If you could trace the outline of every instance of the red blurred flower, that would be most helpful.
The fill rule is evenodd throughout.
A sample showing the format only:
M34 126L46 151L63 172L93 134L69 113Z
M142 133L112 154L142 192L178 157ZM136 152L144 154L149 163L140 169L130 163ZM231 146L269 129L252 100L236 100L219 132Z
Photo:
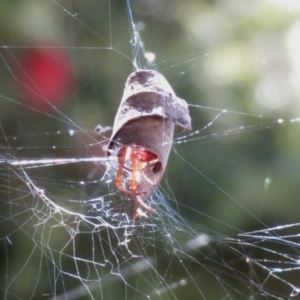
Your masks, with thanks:
M65 100L71 90L73 80L67 54L61 49L53 47L49 48L30 49L23 52L19 61L20 65L16 73L18 79L21 96L30 107L45 111L51 110L52 106L59 107Z

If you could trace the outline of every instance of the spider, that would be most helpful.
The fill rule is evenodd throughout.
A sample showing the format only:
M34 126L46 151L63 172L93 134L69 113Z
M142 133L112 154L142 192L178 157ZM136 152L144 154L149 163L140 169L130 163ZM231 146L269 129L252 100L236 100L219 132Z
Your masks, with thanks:
M134 145L126 145L121 147L117 154L119 165L116 177L115 183L118 189L129 195L133 196L134 204L133 210L134 212L134 216L141 215L146 215L139 210L140 205L146 210L152 212L156 212L156 210L147 205L142 198L146 198L158 183L161 177L162 165L157 155L141 146L133 144Z
M141 207L150 212L156 212L153 208L149 207L145 202L153 190L159 183L162 177L172 145L174 129L175 123L185 129L191 129L191 121L187 103L176 96L172 88L164 77L156 71L150 70L138 70L130 74L126 82L125 87L119 108L115 117L112 134L109 142L107 156L114 155L117 159L117 169L115 183L118 189L128 195L133 200L133 208L134 218L139 215L146 215L139 208Z

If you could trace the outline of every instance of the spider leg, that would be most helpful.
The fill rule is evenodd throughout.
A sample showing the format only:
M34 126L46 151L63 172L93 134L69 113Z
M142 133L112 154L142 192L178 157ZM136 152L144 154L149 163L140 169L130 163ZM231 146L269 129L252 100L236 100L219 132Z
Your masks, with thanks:
M132 169L131 176L131 188L134 193L136 193L137 189L136 176L135 171L136 173L136 155L135 151L131 151L131 157L130 155ZM137 169L138 171L139 169L139 165Z
M144 213L141 213L139 209L141 207L148 211L152 213L156 213L154 212L158 211L149 206L142 200L140 196L137 195L133 200L134 202L133 208L133 212L134 218L138 216L144 216Z
M121 183L123 170L125 160L126 150L125 152L123 147L119 152L118 159L119 157L119 167L118 169L116 178L115 183L118 189L123 190Z

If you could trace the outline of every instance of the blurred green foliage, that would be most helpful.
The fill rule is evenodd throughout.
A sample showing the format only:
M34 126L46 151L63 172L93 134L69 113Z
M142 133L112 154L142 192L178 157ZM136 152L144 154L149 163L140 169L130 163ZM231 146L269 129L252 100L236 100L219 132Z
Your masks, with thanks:
M292 54L298 49L300 10L298 2L271 1L223 0L208 1L202 0L170 0L152 1L131 0L133 17L146 50L155 54L155 68L167 78L178 95L189 103L194 130L201 130L224 109L219 118L210 126L180 144L175 144L161 188L169 204L184 218L205 230L232 237L241 232L298 222L300 167L299 144L299 124L290 120L299 116L299 74L297 56ZM126 79L133 70L133 55L131 46L132 30L125 1L16 0L2 1L0 13L0 100L1 156L18 158L75 157L104 154L96 146L101 137L94 135L93 130L98 123L105 127L111 125L120 101ZM67 54L75 83L63 105L49 112L37 111L24 102L18 88L21 84L15 71L25 49L58 47ZM30 240L27 234L23 237L20 223L8 225L2 219L3 233L18 230L22 233L17 235L10 250L2 248L2 288L11 292L6 299L29 299L34 291L33 299L47 298L54 295L55 279L48 280L50 271L41 271L32 261L24 264L30 256L41 255L35 253L37 236ZM72 190L72 182L88 179L93 169L79 165L43 170L28 170L28 174L60 204L73 208L68 199L84 200L85 195L94 196L87 188ZM6 199L24 197L23 204L29 210L31 201L24 196L26 187L19 188L22 183L9 181L10 172L4 170L0 187L3 211L7 212ZM95 299L121 299L125 290L108 285ZM145 299L151 288L139 283L138 278L129 278L135 290L144 292L129 295L128 299ZM70 233L62 227L51 242L53 249L62 249ZM9 275L8 283L24 267L26 271L24 278L14 281L15 286L5 286L5 276ZM174 263L173 280L181 280L182 268ZM39 245L49 261L46 265L51 271L51 255L45 247ZM198 272L199 265L185 264L192 275ZM76 140L66 136L69 129L76 129ZM34 227L29 218L30 214L24 214L22 221ZM207 299L220 299L222 294L208 294ZM67 263L70 273L76 274L76 267ZM102 177L104 168L99 168L94 176ZM208 278L207 285L209 292L215 288ZM183 299L187 296L179 290L176 298ZM66 289L72 289L67 281L68 276L64 276ZM153 67L145 59L142 67ZM170 292L167 297L158 299L176 299ZM245 299L248 291L235 299ZM177 132L176 138L189 133ZM88 237L79 250L89 243ZM277 122L280 117L286 121L282 124ZM199 293L193 297L188 299L200 299ZM9 271L4 267L9 260ZM200 274L198 280L207 280ZM171 280L166 273L164 280ZM44 233L51 235L46 227ZM88 294L81 299L90 299Z

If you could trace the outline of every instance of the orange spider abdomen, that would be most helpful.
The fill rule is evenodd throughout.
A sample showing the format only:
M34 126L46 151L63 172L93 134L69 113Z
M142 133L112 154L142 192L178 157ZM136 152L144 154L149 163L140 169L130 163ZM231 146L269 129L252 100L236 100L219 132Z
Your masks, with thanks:
M161 170L161 164L159 160L157 155L146 149L141 146L135 145L128 145L121 147L118 153L118 161L119 165L115 182L117 187L124 192L128 194L135 195L139 195L146 194L155 187L158 183L160 179L161 175L159 171Z

